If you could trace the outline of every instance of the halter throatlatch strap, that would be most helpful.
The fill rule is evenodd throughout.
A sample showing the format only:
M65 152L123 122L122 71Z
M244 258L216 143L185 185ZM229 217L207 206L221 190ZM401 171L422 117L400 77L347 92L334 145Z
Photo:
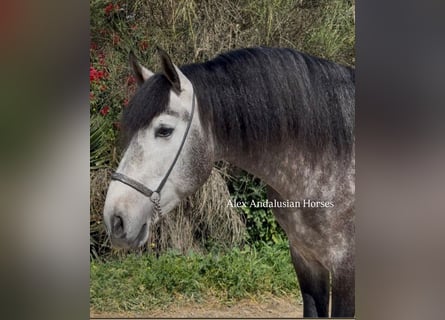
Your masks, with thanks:
M142 194L148 197L153 202L155 210L157 216L155 221L157 220L159 215L161 215L160 199L161 191L164 186L176 163L182 150L189 132L191 125L194 113L195 105L195 95L193 89L192 100L192 105L191 114L182 140L179 148L172 163L158 186L154 191L150 189L141 183L121 173L116 172L111 175L111 179L119 181L124 184L136 190Z

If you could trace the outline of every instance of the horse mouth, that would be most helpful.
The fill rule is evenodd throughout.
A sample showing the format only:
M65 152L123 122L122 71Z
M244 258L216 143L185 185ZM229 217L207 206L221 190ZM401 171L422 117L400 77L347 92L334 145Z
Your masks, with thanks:
M144 223L139 233L135 239L132 244L132 247L136 248L141 246L143 245L145 241L144 240L146 236L147 230L147 223Z
M144 223L140 230L138 234L134 240L129 240L131 239L126 238L126 234L123 235L123 237L119 238L112 237L111 240L112 246L118 248L122 249L126 249L137 248L141 246L145 243L145 239L147 235L147 223Z

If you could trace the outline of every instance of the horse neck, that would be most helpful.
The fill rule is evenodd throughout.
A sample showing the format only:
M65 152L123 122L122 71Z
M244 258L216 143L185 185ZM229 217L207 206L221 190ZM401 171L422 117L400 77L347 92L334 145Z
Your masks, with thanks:
M327 150L325 155L317 155L317 161L313 162L311 151L302 149L294 139L289 139L282 136L281 141L269 142L273 139L269 133L263 144L257 143L262 147L246 152L242 147L233 145L229 142L225 141L223 135L218 138L214 132L215 128L225 128L221 121L221 115L230 118L230 114L223 112L218 113L219 120L214 119L212 109L217 108L224 108L231 103L238 106L245 106L245 100L236 101L242 97L250 97L260 93L256 91L249 92L249 96L239 90L240 86L237 82L226 81L224 77L220 78L212 73L211 77L202 72L203 79L207 81L206 85L198 85L198 87L219 88L210 94L218 102L213 105L211 100L207 98L208 94L204 94L205 90L197 93L202 98L204 111L202 122L209 130L208 143L213 151L215 161L224 160L258 177L282 195L294 193L295 189L306 190L305 186L296 184L296 180L304 182L318 176L320 181L329 179L333 176L349 175L353 170L353 166L350 161L346 165L337 165L342 161L334 161L330 154L332 150ZM223 104L227 91L232 99ZM268 104L269 96L261 100L258 102ZM280 91L275 94L286 94L285 90ZM201 110L200 104L198 104L199 114ZM245 90L249 90L250 87L246 85ZM198 81L197 73L194 81ZM263 108L265 113L268 108Z
M277 150L276 146L264 146L264 149L260 150L256 150L249 155L241 150L237 150L229 145L216 145L217 149L216 156L217 160L224 160L252 174L261 179L267 184L271 186L276 190L284 192L286 191L286 185L290 185L291 180L295 173L296 172L292 172L292 168L296 168L298 161L294 155L291 161L289 150Z
M354 156L351 157L351 161L333 161L332 157L328 154L319 158L315 163L307 158L307 154L298 149L298 147L284 143L276 145L266 145L260 150L256 150L249 155L241 150L237 150L228 145L215 143L216 159L226 161L256 176L279 193L284 197L290 199L297 195L309 197L314 196L322 185L326 188L333 187L340 182L349 184L349 180L353 179L354 173Z

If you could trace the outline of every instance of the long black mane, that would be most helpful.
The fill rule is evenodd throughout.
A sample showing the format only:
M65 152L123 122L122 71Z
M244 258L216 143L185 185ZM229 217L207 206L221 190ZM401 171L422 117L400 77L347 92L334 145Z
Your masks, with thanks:
M193 84L198 101L199 112L203 126L212 132L217 142L248 152L284 142L297 145L312 156L316 156L327 151L336 156L350 155L353 147L354 139L354 115L355 73L353 69L290 49L261 47L236 50L219 55L214 59L204 63L185 65L180 68ZM161 74L157 74L143 84L123 113L122 126L125 136L129 139L140 129L148 125L155 116L165 111L168 105L171 83Z

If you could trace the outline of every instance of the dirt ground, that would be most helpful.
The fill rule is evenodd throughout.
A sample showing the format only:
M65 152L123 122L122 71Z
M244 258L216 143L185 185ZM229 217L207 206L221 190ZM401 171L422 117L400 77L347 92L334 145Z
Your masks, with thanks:
M172 306L166 310L152 310L148 312L132 313L111 313L91 311L90 318L96 318L107 319L111 318L116 319L120 317L122 319L130 317L145 318L247 318L301 318L303 309L302 305L298 303L295 298L270 297L259 300L245 299L231 305L226 305L222 304L217 301L207 301L202 304L194 303L181 306Z

